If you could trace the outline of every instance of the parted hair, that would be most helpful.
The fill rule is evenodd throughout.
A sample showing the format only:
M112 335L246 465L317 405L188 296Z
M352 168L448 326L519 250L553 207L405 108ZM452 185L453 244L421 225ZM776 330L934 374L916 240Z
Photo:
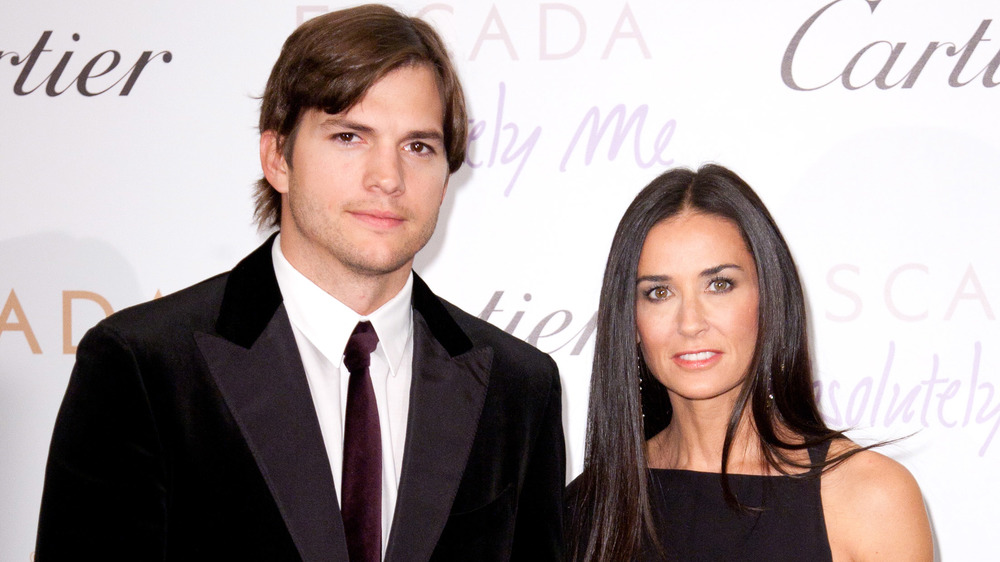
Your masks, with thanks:
M567 504L572 515L567 530L569 552L575 560L631 560L645 543L659 549L647 488L648 468L646 441L669 425L672 413L666 390L648 370L638 345L636 317L636 282L640 253L648 232L657 224L686 211L722 217L735 224L754 260L759 283L758 330L754 353L729 420L723 448L720 485L728 503L735 509L743 509L730 488L726 468L737 428L749 408L764 460L783 474L790 466L806 468L812 465L793 459L790 451L804 449L841 437L842 432L829 429L822 420L814 394L803 290L792 255L773 218L755 192L736 173L713 163L694 170L675 168L657 177L637 195L620 221L610 249L600 297L588 414L584 472L571 486ZM829 468L858 451L852 450L824 461L818 468Z
M449 170L452 174L461 167L466 155L468 125L464 95L458 77L442 40L429 24L418 18L410 17L384 5L369 4L328 13L306 21L288 37L272 70L262 97L259 124L259 132L277 132L279 147L290 167L296 129L305 110L320 109L332 115L346 111L360 102L373 83L400 67L425 65L434 71L444 110L443 132ZM281 196L263 176L255 185L255 218L260 228L264 230L280 226Z

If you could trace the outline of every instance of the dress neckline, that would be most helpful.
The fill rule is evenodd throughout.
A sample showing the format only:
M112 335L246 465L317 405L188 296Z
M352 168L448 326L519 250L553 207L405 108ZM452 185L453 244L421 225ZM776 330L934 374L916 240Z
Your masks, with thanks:
M821 469L814 468L802 472L790 474L771 474L767 475L759 474L727 473L726 477L741 478L790 478L797 479L803 477L820 473ZM647 467L651 474L666 474L671 473L719 477L722 472L708 471L701 471L688 469L670 468L659 468ZM807 449L810 461L815 464L825 461L831 443L827 441Z

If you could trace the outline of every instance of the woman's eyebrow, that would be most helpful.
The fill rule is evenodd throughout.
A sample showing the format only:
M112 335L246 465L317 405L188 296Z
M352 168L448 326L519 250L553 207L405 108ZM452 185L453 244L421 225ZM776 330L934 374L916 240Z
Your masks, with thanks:
M733 264L722 264L717 266L703 270L700 274L701 277L707 277L716 275L726 269L734 268L732 269L743 270L740 266Z
M666 275L646 275L637 278L636 283L638 284L642 282L667 282L671 280L671 277Z

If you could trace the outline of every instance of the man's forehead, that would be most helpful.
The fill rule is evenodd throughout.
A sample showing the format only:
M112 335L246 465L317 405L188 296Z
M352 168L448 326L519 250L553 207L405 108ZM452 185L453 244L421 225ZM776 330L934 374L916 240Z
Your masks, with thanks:
M400 119L410 119L420 129L443 131L445 123L445 103L438 77L432 68L426 65L406 65L392 70L377 80L352 104L336 113L328 111L327 107L316 107L307 109L303 117L308 115L322 126L341 126L348 124L371 126L371 120L384 120L385 117L398 115ZM435 94L429 95L429 88L433 88Z

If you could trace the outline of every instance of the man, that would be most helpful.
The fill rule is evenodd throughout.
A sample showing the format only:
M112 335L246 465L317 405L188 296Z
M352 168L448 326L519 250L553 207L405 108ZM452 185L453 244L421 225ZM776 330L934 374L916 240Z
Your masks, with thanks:
M561 558L561 508L564 471L559 379L554 363L544 354L437 298L411 270L414 255L431 237L449 177L464 161L467 122L461 88L439 36L425 23L380 6L362 6L309 20L287 39L262 99L260 153L264 176L257 188L257 215L263 226L280 226L280 233L226 273L164 298L114 314L87 333L78 347L77 362L57 421L47 468L36 559L219 560L468 560Z

